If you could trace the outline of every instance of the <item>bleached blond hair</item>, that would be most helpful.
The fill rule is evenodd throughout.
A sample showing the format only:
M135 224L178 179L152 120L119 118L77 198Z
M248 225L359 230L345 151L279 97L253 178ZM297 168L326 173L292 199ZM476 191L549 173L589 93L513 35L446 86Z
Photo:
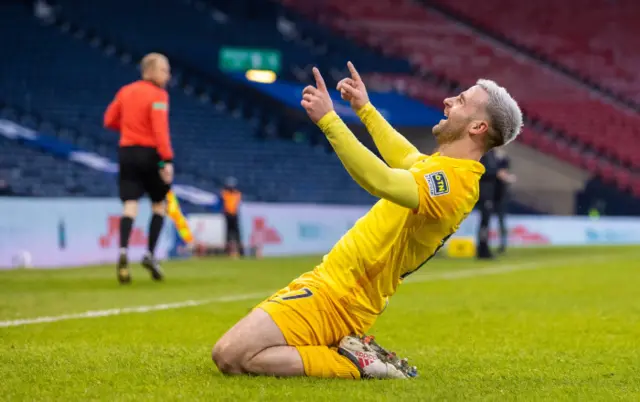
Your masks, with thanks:
M490 121L489 134L488 149L498 146L506 145L515 139L521 132L523 125L523 117L522 112L518 104L504 87L499 86L496 82L486 79L479 79L476 84L486 91L488 95L488 99L486 107L486 112Z

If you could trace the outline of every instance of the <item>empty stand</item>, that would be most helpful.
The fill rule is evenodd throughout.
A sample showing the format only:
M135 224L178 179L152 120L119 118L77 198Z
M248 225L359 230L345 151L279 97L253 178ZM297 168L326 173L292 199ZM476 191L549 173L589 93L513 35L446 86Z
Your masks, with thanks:
M564 1L545 0L528 2L520 2L509 0L491 0L479 2L468 0L436 0L435 3L471 20L490 31L503 35L513 42L547 57L565 67L635 102L640 103L640 76L638 72L640 58L637 54L637 39L640 34L638 23L640 19L640 6L636 0L619 0L614 2L606 0Z
M404 56L419 70L423 69L456 81L464 87L471 85L480 77L493 79L510 90L523 108L529 119L527 128L521 138L526 143L582 167L589 167L592 173L605 177L610 177L607 164L613 164L614 168L634 176L640 167L640 116L624 107L610 102L605 98L530 57L518 54L494 41L480 36L475 32L440 13L407 0L388 0L373 2L358 0L346 4L337 0L329 0L322 2L307 2L300 0L284 0L283 3L317 19L359 41L370 46L384 48L391 54ZM404 77L392 76L385 79L397 87L406 87L405 92L430 102L435 98L422 95L432 93L439 83ZM623 188L627 182L625 175L612 175L619 187ZM378 81L385 80L378 75Z
M531 117L522 142L586 169L621 188L636 191L639 181L630 167L636 166L637 117L606 103L592 93L530 59L522 58L440 15L407 1L353 2L344 5L334 0L323 2L328 8L318 8L319 2L286 1L307 12L314 12L323 22L378 51L367 50L267 0L166 0L150 14L146 0L95 2L60 0L63 23L56 27L41 27L25 8L2 3L0 11L12 17L0 28L2 48L11 62L0 65L0 99L13 107L4 109L17 122L115 159L118 135L101 129L102 111L120 85L138 78L134 62L147 51L163 51L171 57L176 78L171 89L171 127L177 155L178 180L213 191L226 175L236 175L249 198L273 201L367 203L374 200L353 182L334 155L328 155L323 148L272 139L282 133L285 114L276 113L244 91L231 90L217 67L218 50L224 45L278 48L283 52L284 76L305 81L310 65L320 65L334 81L344 75L344 63L349 59L359 64L371 88L400 91L437 106L458 84L469 85L478 75L493 78L513 91ZM427 78L410 77L409 62ZM287 19L295 22L293 31L286 28ZM285 134L290 136L296 128L289 126Z
M14 194L24 196L48 196L61 197L84 196L112 196L117 193L115 180L105 180L105 173L89 170L78 164L69 161L56 158L50 154L26 147L14 141L0 136L0 178L8 181ZM0 111L0 118L7 112Z
M3 4L2 11L13 15L9 22L0 27L2 46L11 63L2 63L0 70L0 85L5 89L1 96L5 102L27 112L13 117L33 128L41 129L79 146L112 158L116 156L117 134L101 129L102 112L119 86L137 78L137 71L130 61L111 57L115 49L104 47L99 37L90 38L85 31L59 32L53 27L40 26L27 10L13 5ZM256 137L257 128L250 121L218 111L209 101L201 101L178 90L171 90L171 129L177 157L178 178L182 183L195 185L212 191L226 175L235 175L250 199L311 202L368 203L374 199L354 184L335 156L307 145L280 140L262 141ZM142 28L134 35L123 22L116 29L131 33L133 42L138 41L145 52L153 45L154 35L145 36ZM145 26L138 18L129 22ZM61 130L56 127L72 127L78 130ZM182 37L179 41L174 38L173 43L186 43ZM13 32L22 32L16 38Z

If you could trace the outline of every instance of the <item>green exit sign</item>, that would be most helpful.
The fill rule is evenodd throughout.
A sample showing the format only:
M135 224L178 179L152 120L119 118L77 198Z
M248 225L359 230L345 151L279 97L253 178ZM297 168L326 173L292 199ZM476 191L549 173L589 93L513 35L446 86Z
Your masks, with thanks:
M222 47L219 53L219 67L222 71L231 72L244 72L251 69L260 70L270 70L275 72L279 72L281 65L281 54L278 50L266 49L238 48L234 47Z

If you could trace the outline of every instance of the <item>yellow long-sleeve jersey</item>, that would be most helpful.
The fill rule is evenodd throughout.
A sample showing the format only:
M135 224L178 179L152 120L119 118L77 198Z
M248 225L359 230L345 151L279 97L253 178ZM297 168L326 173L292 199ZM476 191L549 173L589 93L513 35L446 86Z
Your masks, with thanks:
M333 292L332 296L358 315L378 315L386 306L388 297L394 294L403 278L415 271L428 261L455 231L477 202L479 194L479 180L485 169L478 161L446 157L438 153L428 156L420 153L382 118L369 104L359 113L380 149L382 155L392 167L387 166L358 141L335 113L328 114L318 124L324 132L352 177L366 190L383 198L344 235L313 271L303 275L296 281L313 285L326 285Z
M476 161L453 159L436 154L417 161L410 170L419 186L420 205L416 210L405 208L386 200L380 200L343 236L313 272L303 275L302 280L309 280L311 284L320 282L327 285L342 303L365 314L379 314L386 306L387 298L395 293L403 278L415 271L430 259L472 210L478 198L479 179L485 168Z

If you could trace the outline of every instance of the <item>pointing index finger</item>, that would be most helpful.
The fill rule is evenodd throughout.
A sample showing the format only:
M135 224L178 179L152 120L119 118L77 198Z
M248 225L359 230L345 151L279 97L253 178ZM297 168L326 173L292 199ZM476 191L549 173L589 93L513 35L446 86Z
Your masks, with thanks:
M324 80L318 69L319 68L313 67L312 71L316 82L316 88L324 92L327 92L327 88Z
M353 79L357 82L361 82L362 81L360 76L358 72L355 67L351 61L350 60L347 64L349 70Z

